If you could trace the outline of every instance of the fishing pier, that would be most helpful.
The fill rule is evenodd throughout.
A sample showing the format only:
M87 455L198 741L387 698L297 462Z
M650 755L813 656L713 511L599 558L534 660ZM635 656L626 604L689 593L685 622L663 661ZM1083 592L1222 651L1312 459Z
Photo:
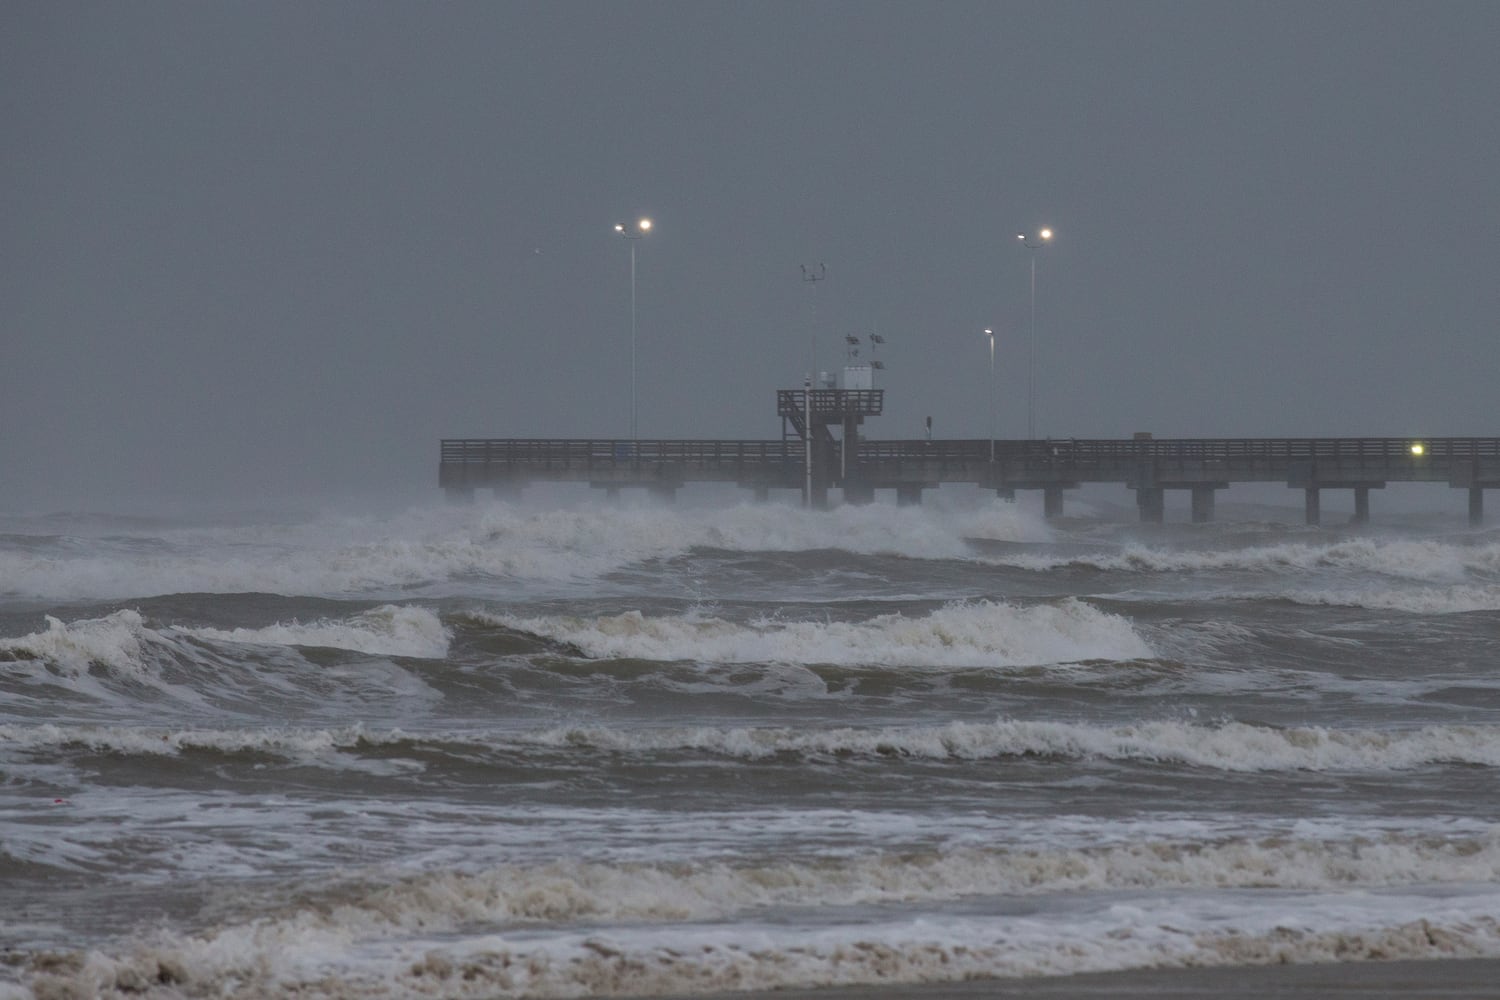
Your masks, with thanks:
M1188 491L1193 522L1213 521L1216 492L1241 483L1277 483L1304 492L1306 524L1319 525L1324 490L1352 490L1356 524L1369 520L1369 493L1392 482L1438 483L1467 491L1469 523L1483 523L1484 490L1500 488L1500 438L1222 438L1156 439L1142 433L1129 439L998 440L872 440L862 437L863 421L882 412L883 389L778 389L776 407L784 425L781 438L768 440L442 439L438 483L452 500L470 499L478 488L513 497L530 482L586 482L615 496L621 489L643 489L667 501L686 483L733 483L765 501L773 490L799 490L806 504L825 509L835 489L844 503L871 503L879 490L893 490L898 504L919 504L924 491L945 484L972 484L1011 499L1020 491L1041 491L1045 516L1061 516L1065 491L1089 484L1120 484L1134 491L1142 522L1163 522L1167 490Z

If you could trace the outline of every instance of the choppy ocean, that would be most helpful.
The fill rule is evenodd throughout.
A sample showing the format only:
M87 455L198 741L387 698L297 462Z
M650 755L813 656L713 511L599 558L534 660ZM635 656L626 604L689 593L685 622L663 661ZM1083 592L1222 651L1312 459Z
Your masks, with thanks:
M1447 517L1385 519L1359 531L1300 527L1300 510L1153 528L1105 515L1045 523L1029 507L940 490L920 509L879 505L813 513L778 504L435 503L395 513L163 519L86 515L0 516L0 997L543 997L724 992L782 986L1041 976L1135 967L1500 956L1500 535Z

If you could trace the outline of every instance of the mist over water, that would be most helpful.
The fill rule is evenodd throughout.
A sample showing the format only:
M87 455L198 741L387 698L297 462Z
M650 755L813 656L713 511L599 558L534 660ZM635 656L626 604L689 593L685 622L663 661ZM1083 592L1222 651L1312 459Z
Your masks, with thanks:
M712 993L781 986L1044 975L1145 966L1500 955L1500 826L1492 784L1500 759L1500 534L1413 514L1394 526L1313 531L1289 516L1147 527L1095 510L1047 524L1025 507L967 495L913 508L876 505L813 513L782 505L423 504L377 513L261 513L231 517L7 516L0 525L0 854L0 995L432 997Z

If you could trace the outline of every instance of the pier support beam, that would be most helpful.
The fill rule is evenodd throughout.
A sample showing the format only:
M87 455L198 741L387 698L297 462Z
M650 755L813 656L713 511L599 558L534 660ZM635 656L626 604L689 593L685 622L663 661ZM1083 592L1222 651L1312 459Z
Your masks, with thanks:
M1213 521L1215 504L1215 488L1211 486L1193 486L1191 490L1191 519L1193 523L1208 523Z
M770 486L758 485L753 488L753 501L758 504L769 502L770 494Z
M874 486L864 483L847 483L842 487L843 501L852 505L863 505L872 503L874 499Z
M1484 487L1477 485L1469 486L1468 508L1469 524L1475 527L1483 525Z
M1165 490L1160 487L1136 487L1136 494L1137 503L1141 522L1159 524L1164 522L1164 504Z
M996 491L997 498L1005 502L1012 503L1016 502L1016 491L1012 488L997 488Z
M1307 526L1319 526L1321 518L1320 509L1320 488L1311 486L1305 488L1305 522Z
M1360 487L1354 488L1354 512L1352 520L1353 524L1361 525L1369 523L1369 493L1370 487Z
M475 490L469 487L446 487L444 490L445 496L448 502L456 504L467 504L474 502Z
M896 489L898 506L907 506L920 505L922 501L923 484L899 484Z
M1044 518L1049 519L1062 517L1064 496L1063 487L1057 486L1048 486L1043 489L1043 502Z
M648 492L651 498L662 503L674 503L678 487L674 484L656 484L648 487Z

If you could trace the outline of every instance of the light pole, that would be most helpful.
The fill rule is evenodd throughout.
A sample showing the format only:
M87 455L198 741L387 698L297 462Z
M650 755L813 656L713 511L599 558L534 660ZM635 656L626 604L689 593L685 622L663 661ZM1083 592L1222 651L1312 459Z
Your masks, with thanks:
M989 460L992 466L995 460L996 417L995 366L995 334L991 328L985 328L983 332L989 339L990 355L990 390L989 394L990 410L990 435Z
M1037 232L1034 238L1026 233L1018 233L1017 238L1024 246L1033 251L1030 264L1030 326L1028 350L1028 411L1027 434L1028 440L1035 440L1035 367L1036 345L1036 255L1034 251L1048 245L1053 237L1053 230L1044 227Z
M640 218L633 228L621 223L615 224L614 231L629 242L630 250L631 305L631 388L630 437L633 443L637 440L637 348L636 269L636 242L650 232L653 224L649 218Z

